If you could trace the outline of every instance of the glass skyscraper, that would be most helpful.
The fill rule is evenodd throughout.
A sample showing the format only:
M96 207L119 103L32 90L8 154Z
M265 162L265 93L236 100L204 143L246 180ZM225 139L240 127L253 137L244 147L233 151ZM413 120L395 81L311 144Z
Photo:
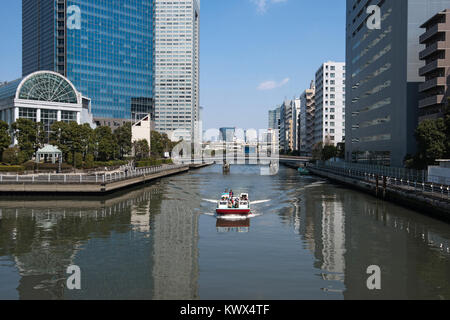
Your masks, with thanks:
M94 118L110 125L117 119L128 120L143 114L153 113L153 0L23 0L23 77L37 70L49 70L57 72L69 78L81 93L91 98Z

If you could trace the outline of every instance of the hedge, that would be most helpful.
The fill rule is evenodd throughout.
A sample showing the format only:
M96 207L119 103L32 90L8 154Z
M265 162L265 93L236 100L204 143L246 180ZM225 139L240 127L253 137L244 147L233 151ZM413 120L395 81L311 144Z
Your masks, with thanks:
M103 167L107 167L122 166L128 164L128 161L122 160L115 160L113 161L108 161L104 162L98 161L94 162L94 167L96 168Z
M10 172L21 173L25 171L25 168L23 166L11 165L12 166L6 165L0 165L0 172Z
M170 159L156 160L158 159L146 159L148 160L137 161L136 164L137 167L145 167L158 166L164 164L173 164L172 160Z

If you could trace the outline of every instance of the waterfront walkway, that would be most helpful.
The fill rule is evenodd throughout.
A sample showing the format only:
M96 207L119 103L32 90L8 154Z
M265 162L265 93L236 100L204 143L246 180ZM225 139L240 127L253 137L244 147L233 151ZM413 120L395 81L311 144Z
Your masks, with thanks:
M88 174L41 174L19 175L0 175L0 193L14 194L41 193L79 194L88 193L99 194L112 192L121 189L139 184L146 183L156 179L172 175L186 172L192 169L187 165L164 165L160 166L143 168L138 168L134 170L107 172Z
M439 185L400 178L385 176L361 170L328 165L323 165L319 164L308 168L313 174L336 181L372 194L381 198L407 206L424 213L429 213L450 220L450 186Z

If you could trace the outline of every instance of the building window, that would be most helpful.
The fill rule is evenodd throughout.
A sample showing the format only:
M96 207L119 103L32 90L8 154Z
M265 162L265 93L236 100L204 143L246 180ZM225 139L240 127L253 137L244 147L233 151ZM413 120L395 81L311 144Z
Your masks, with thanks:
M62 111L61 114L61 121L64 122L68 123L73 122L77 122L77 113L72 111Z
M41 112L41 121L44 126L45 133L46 131L48 135L49 136L51 129L52 124L57 121L57 112L56 110L52 110L42 109Z
M23 119L27 119L31 120L35 122L37 121L37 109L29 108L19 108L19 118Z

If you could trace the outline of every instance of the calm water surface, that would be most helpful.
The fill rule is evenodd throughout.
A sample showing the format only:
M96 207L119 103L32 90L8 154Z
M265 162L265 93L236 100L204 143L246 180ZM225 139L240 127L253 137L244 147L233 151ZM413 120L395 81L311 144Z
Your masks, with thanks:
M53 199L49 198L0 198L0 299L281 299L450 299L450 225L361 193L338 186L317 178L299 176L295 170L282 167L278 176L259 176L259 167L243 166L232 167L231 174L223 176L219 165L164 179L152 185L138 188L104 198ZM215 205L201 199L215 199L227 187L250 193L252 200L272 200L254 207L254 217L240 220L218 219L213 215ZM82 290L70 292L65 286L67 277L66 270L70 264L81 267ZM366 268L371 265L379 265L382 271L382 291L368 291Z

